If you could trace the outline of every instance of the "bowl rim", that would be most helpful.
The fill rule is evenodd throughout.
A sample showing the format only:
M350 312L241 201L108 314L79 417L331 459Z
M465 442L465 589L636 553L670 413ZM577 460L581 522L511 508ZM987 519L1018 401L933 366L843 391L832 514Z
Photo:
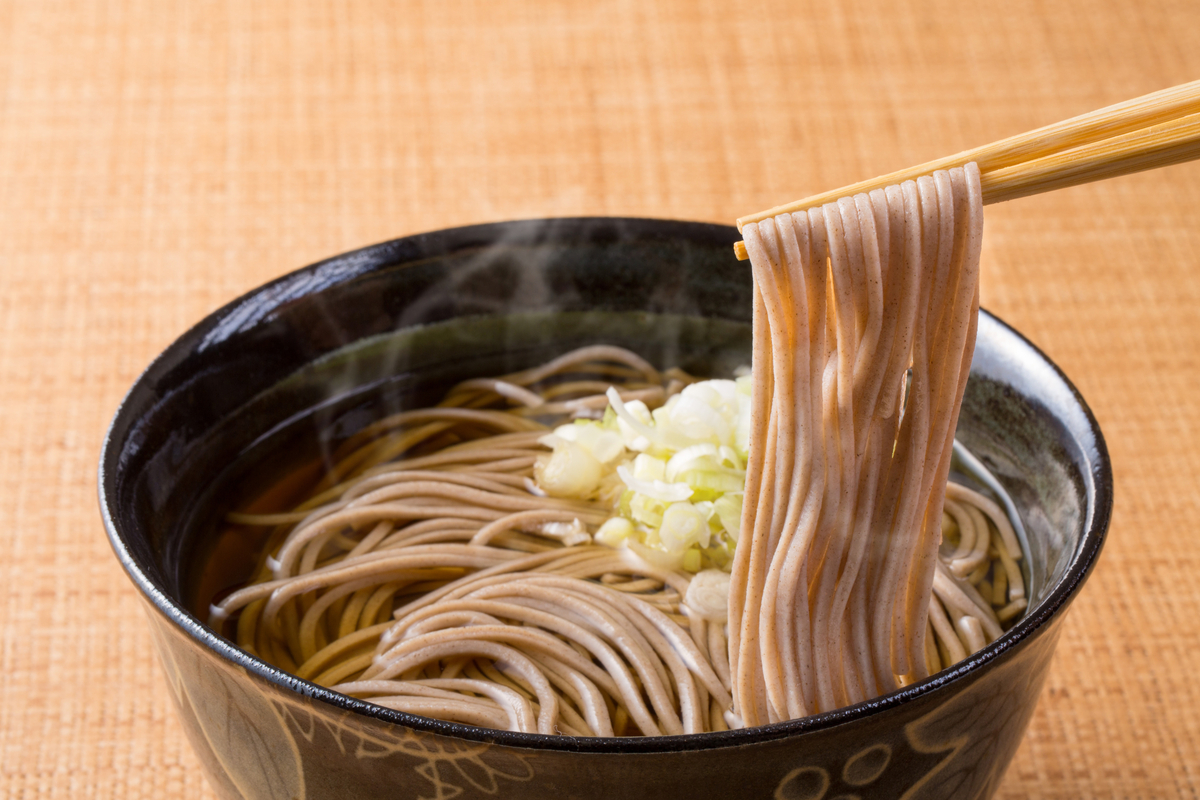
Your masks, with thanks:
M195 643L228 663L287 692L345 711L417 731L517 748L578 753L661 753L736 747L796 736L847 724L917 700L949 684L968 678L1023 644L1069 604L1094 567L1111 520L1113 500L1113 475L1106 443L1093 412L1063 371L1024 335L981 307L981 330L986 318L1053 374L1083 417L1095 452L1090 488L1095 503L1085 508L1085 529L1058 582L1025 617L996 641L954 665L922 681L862 703L798 719L731 731L649 737L577 737L495 730L429 718L381 707L344 695L295 676L254 657L211 630L159 586L132 554L115 520L110 473L119 471L118 431L128 434L134 426L120 424L139 411L132 406L140 389L191 352L195 343L235 310L297 281L311 287L314 277L321 288L357 278L379 268L448 255L473 242L511 244L513 230L556 233L608 226L657 238L732 242L741 237L733 226L668 219L620 217L559 217L542 219L522 219L449 228L402 237L336 255L285 274L252 289L205 316L165 348L138 376L120 403L104 435L97 476L100 511L109 542L129 578L159 614ZM553 235L538 242L571 241L570 236Z

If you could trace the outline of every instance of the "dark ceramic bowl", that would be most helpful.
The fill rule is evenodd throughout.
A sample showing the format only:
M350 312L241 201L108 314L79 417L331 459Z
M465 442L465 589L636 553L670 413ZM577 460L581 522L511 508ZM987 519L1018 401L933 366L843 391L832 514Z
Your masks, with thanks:
M142 596L180 718L218 794L228 798L434 798L506 796L537 798L715 798L988 797L997 785L1036 704L1067 607L1095 563L1110 518L1112 478L1103 438L1087 406L1059 369L1015 331L984 312L957 436L991 469L1015 500L1030 539L1032 601L1028 614L996 643L920 684L851 708L766 727L713 734L637 739L582 739L502 732L430 720L366 704L285 674L210 632L198 618L214 519L254 486L253 468L299 452L315 453L389 410L433 399L454 380L526 367L569 347L601 341L630 346L658 363L721 375L749 359L750 271L731 257L734 228L657 220L568 219L475 226L409 237L334 258L285 276L216 311L170 346L140 377L118 411L104 444L99 477L101 510L114 550Z

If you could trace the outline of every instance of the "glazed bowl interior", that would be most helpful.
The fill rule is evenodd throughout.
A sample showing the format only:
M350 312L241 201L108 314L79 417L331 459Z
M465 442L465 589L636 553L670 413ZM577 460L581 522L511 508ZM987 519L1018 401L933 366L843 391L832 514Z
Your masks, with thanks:
M982 671L1063 611L1096 560L1111 505L1111 476L1103 441L1086 405L1058 369L1016 332L984 312L957 437L988 466L1014 499L1028 534L1031 610L1002 639L931 679L850 709L746 731L641 740L581 740L501 732L433 721L365 704L286 675L213 634L201 622L214 585L237 580L246 560L223 564L215 523L230 509L262 488L271 463L324 457L341 441L385 414L433 402L457 380L521 370L581 344L606 343L629 347L660 367L679 366L697 375L726 376L749 362L752 285L748 268L732 258L733 228L656 220L578 219L500 223L410 237L328 260L279 279L216 311L163 352L132 388L112 424L101 460L100 501L114 550L151 604L198 645L289 691L394 724L468 739L571 751L640 752L729 746L815 730L873 714Z

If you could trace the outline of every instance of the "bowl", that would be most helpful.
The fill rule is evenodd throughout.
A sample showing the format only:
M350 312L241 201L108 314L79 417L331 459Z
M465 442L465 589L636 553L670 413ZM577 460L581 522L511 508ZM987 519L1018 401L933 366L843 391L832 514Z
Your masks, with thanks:
M982 798L993 793L1034 710L1068 606L1096 562L1112 510L1112 473L1101 431L1079 393L1043 353L994 316L983 312L957 436L998 478L1017 506L1028 537L1031 595L1028 613L995 643L926 680L854 707L758 728L684 736L585 739L504 732L427 719L367 704L281 672L211 632L197 616L215 519L254 487L254 467L298 449L316 452L391 410L430 400L460 378L518 370L574 346L603 341L630 347L662 366L681 365L700 374L726 374L749 360L750 273L732 257L733 227L663 220L589 218L521 221L466 227L402 238L332 258L273 281L214 312L168 347L137 380L117 412L104 443L99 472L100 509L115 554L138 589L181 721L216 792L226 798L476 797L581 798L772 797L790 800L879 797Z

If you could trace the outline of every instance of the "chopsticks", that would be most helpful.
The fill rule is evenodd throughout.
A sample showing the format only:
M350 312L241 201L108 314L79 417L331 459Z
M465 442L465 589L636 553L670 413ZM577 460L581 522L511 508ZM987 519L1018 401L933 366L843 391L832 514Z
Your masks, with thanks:
M1200 81L1194 81L1120 103L947 157L826 192L737 219L738 230L749 223L818 206L845 197L869 191L975 161L980 169L983 204L997 203L1047 191L1175 164L1200 158ZM740 261L748 258L743 241L733 246Z

